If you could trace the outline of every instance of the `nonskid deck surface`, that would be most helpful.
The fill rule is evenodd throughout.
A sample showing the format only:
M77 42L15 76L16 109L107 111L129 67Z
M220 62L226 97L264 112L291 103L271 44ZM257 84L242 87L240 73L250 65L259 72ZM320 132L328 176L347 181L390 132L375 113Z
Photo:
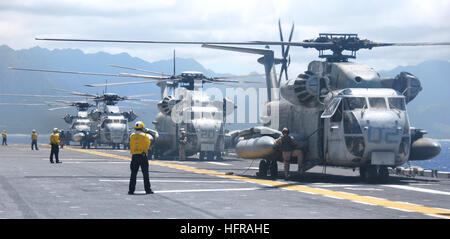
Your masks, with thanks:
M39 151L31 151L29 145L19 144L12 144L0 149L0 218L190 218L240 218L244 219L265 218L338 218L383 218L387 219L410 218L450 218L450 179L398 176L392 175L389 184L367 184L360 181L357 170L327 167L325 176L323 167L316 167L307 172L303 178L286 181L282 179L263 179L255 177L258 168L259 160L244 160L231 155L226 156L220 161L199 161L196 157L191 157L184 161L173 159L150 161L150 178L154 195L145 195L143 190L142 175L138 174L137 190L135 195L128 195L129 165L130 156L127 150L96 149L84 150L77 147L66 147L60 151L61 164L49 164L49 146L41 145ZM296 171L296 165L291 165L291 171ZM280 175L283 167L279 163Z

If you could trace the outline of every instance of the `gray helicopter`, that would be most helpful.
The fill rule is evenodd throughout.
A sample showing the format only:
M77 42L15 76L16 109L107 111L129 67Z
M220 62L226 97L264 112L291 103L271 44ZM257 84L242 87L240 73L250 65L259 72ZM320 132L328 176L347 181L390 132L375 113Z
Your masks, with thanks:
M396 167L410 160L424 160L432 158L440 153L440 145L434 140L422 137L427 131L411 127L407 115L406 104L415 98L422 89L420 82L413 74L403 72L394 78L382 78L372 67L348 61L355 58L357 50L391 46L427 46L450 45L450 42L430 43L381 43L361 39L355 34L336 34L328 33L320 34L318 38L299 42L291 42L294 29L293 24L287 43L284 39L279 22L280 41L253 41L231 42L193 41L140 41L85 39L69 39L41 38L36 40L103 42L189 44L201 44L203 47L263 55L258 60L265 68L268 101L266 105L266 114L262 118L265 126L255 127L237 132L233 135L237 153L240 157L249 159L262 158L259 175L266 176L268 169L274 177L278 173L276 161L281 159L279 150L275 147L274 142L283 127L287 127L298 140L303 142L305 155L302 171L306 171L317 165L328 165L359 168L361 177L370 182L386 182L389 176L387 167ZM290 46L297 46L316 49L325 61L311 61L307 71L298 75L295 79L287 79L287 69L290 62L289 52ZM269 49L269 45L279 45L282 49L282 58L275 58L273 51ZM229 45L263 45L267 48L238 47ZM275 69L276 64L281 64L281 71L278 79ZM284 72L285 80L281 79Z
M90 132L93 121L89 118L88 113L88 108L96 106L85 101L70 101L58 99L50 102L49 101L45 101L41 103L4 103L11 105L11 104L25 106L36 106L43 105L52 106L48 110L50 111L71 108L76 106L77 110L77 114L75 115L66 114L62 119L68 124L71 125L67 131L65 132L65 136L62 143L69 146L71 141L83 144L83 140L85 137L86 132ZM79 96L53 95L29 94L0 94L0 96L8 96L31 97L43 99L46 98L68 98L81 97Z
M160 111L152 122L155 126L155 130L146 129L152 136L154 140L152 151L153 156L157 159L177 155L178 151L178 138L183 131L188 138L185 150L187 156L191 156L199 153L199 159L202 160L206 157L209 160L219 160L223 157L221 153L228 146L225 131L226 116L230 114L234 111L235 107L234 103L228 98L223 98L222 100L214 99L203 92L203 85L206 83L235 87L237 86L228 83L253 84L257 84L262 82L235 80L231 80L231 78L236 78L259 77L261 75L228 76L220 77L207 77L200 72L189 71L185 71L178 75L175 74L175 53L174 56L174 71L173 75L129 67L113 65L115 67L132 70L161 75L156 83L154 76L151 81L144 81L113 83L108 84L108 86L118 86L139 84L154 83L161 89L161 99L158 103L157 106ZM141 78L149 78L145 75L139 75L122 73L121 75L126 75ZM106 84L88 84L89 87L102 87Z
M65 101L60 103L67 105L65 106L48 109L50 110L54 110L66 108L73 106L77 108L77 115L66 114L63 118L66 123L71 125L67 131L66 131L63 144L70 145L70 142L73 141L79 143L84 146L87 133L92 133L92 127L94 123L89 117L88 109L91 107L96 106L87 102L78 101L80 102L69 102Z
M233 112L234 104L230 99L214 100L202 92L203 84L208 83L231 87L242 87L242 84L258 84L263 83L256 81L232 80L232 78L260 77L261 75L225 76L217 77L207 77L200 72L186 71L179 75L175 75L175 52L174 54L174 75L129 67L110 65L114 67L160 75L160 76L126 73L113 74L103 73L80 72L40 69L9 67L10 69L43 72L90 75L97 76L127 77L145 79L150 81L142 81L96 84L87 84L88 87L105 87L154 83L161 89L161 100L140 100L144 101L157 101L159 112L152 122L155 126L155 130L147 129L148 133L152 135L152 153L155 158L167 157L177 155L178 151L178 138L181 132L185 132L188 139L185 150L187 157L199 153L202 160L206 157L208 160L221 159L225 147L225 143L231 141L225 139L225 117ZM103 124L109 124L111 120L120 122L120 118L114 118L119 114L112 101L106 100L102 108L90 113L90 117L95 120L100 120L101 112L114 112L109 114L110 120L102 120L99 128L103 128ZM83 96L94 99L100 96L74 92L70 93L74 95ZM109 139L106 134L103 138L100 133L99 143L103 142L102 139ZM115 149L117 142L110 142ZM121 137L118 133L117 140ZM179 90L177 95L175 89ZM116 96L115 101L119 100Z
M139 101L140 99L129 97L122 97L113 93L105 93L102 95L96 95L72 91L62 90L69 94L86 97L96 102L95 109L89 112L85 111L82 111L84 118L80 118L84 121L77 120L73 126L80 127L84 126L83 130L80 134L81 139L83 142L83 147L90 148L92 142L95 146L102 145L107 145L112 146L113 149L120 149L120 145L122 144L124 149L129 146L129 132L128 123L133 121L138 117L132 110L124 112L120 111L119 106L117 106L117 102L122 101ZM65 118L69 119L70 117L66 116ZM92 119L92 123L88 122Z
M236 138L236 151L239 156L245 158L262 158L259 169L259 175L265 176L269 170L273 177L277 175L276 160L281 160L280 153L274 145L275 138L280 137L282 127L288 127L295 137L305 145L303 149L306 154L301 170L305 171L317 165L326 165L359 168L362 179L373 183L377 182L386 183L389 177L388 167L396 167L404 164L409 160L425 160L433 158L440 153L441 147L437 141L423 137L426 131L410 127L406 105L415 98L422 89L419 79L410 73L402 72L394 78L382 78L372 67L347 61L351 58L356 58L356 50L388 46L450 45L450 43L377 43L367 40L360 40L356 34L320 34L318 38L301 42L291 42L293 27L288 42L284 42L280 26L281 42L259 42L265 45L281 45L284 58L276 59L272 50L213 45L204 45L204 47L264 55L257 61L265 66L267 87L269 96L265 126L241 131ZM300 74L294 79L287 79L287 67L289 63L289 46L301 46L305 48L314 48L319 51L319 56L327 61L314 61L309 64L308 70ZM275 64L282 64L280 75L276 79ZM350 51L350 54L343 54L343 50ZM325 54L328 49L333 54ZM281 81L284 72L285 80Z

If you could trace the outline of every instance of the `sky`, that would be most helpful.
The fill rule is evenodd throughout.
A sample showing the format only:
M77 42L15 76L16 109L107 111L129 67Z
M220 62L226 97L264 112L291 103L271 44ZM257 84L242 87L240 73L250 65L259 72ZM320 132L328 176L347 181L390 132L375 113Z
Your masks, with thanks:
M86 53L93 53L101 51L115 54L124 52L151 62L171 58L173 49L176 49L177 57L194 58L205 67L218 73L245 74L256 71L262 73L264 67L256 62L258 56L203 48L197 45L177 45L61 42L35 41L35 37L136 40L220 41L279 40L277 21L281 20L284 34L286 39L292 23L296 23L293 41L316 38L321 32L348 33L357 33L360 38L381 42L450 42L450 0L354 0L229 0L223 1L213 0L129 0L125 1L101 0L31 0L11 1L1 0L0 8L0 45L5 44L14 49L26 49L36 46L44 47L49 49L62 48L80 49ZM358 62L369 65L378 70L389 70L400 65L412 65L431 59L450 60L450 46L428 47L392 47L358 51ZM316 50L296 47L290 49L291 63L289 70L290 77L306 70L308 62L319 59ZM280 46L272 46L277 55L281 55Z

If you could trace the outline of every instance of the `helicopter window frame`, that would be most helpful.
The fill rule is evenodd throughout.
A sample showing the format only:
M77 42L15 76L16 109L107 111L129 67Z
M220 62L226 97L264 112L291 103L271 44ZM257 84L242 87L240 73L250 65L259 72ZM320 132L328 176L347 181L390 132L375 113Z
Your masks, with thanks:
M388 105L387 102L386 97L368 97L368 100L370 109L375 110L386 110L388 109ZM385 103L383 104L381 104L381 102ZM382 98L382 101L381 100ZM380 107L381 106L383 107Z
M336 97L331 100L326 107L321 116L321 118L331 118L335 113L338 107L339 106L342 99L342 97Z
M368 102L366 98L367 97L355 96L346 96L344 97L343 98L343 111L347 111L362 110L365 108L367 108ZM359 102L355 102L359 105L350 107L349 102L350 99L355 100L359 99L361 101ZM361 105L362 102L362 107Z
M405 98L403 97L388 97L387 101L388 103L389 109L394 110L406 111L406 105ZM400 105L397 105L397 106L391 103L391 100L396 100L399 99L402 101L399 101Z

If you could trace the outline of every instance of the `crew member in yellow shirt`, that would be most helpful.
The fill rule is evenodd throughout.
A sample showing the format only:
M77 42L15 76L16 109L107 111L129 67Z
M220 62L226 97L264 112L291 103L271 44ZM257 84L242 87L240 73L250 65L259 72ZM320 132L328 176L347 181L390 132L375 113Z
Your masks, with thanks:
M135 133L131 134L130 139L130 154L132 154L132 158L130 166L131 172L128 194L134 194L136 183L137 174L140 166L142 171L144 182L144 186L146 194L153 194L149 178L149 174L148 151L151 143L150 140L150 136L144 132L145 126L142 121L139 121L134 124Z
M34 149L39 150L37 144L37 142L38 134L35 129L32 130L31 139L31 149L34 150Z
M2 140L3 138L2 142L2 146L5 145L7 146L7 134L6 130L3 130L2 135Z
M55 128L54 127L53 132L50 136L51 151L50 156L50 162L53 163L53 155L55 156L56 162L57 163L61 163L63 162L59 161L59 144L60 146L59 132L57 128Z

